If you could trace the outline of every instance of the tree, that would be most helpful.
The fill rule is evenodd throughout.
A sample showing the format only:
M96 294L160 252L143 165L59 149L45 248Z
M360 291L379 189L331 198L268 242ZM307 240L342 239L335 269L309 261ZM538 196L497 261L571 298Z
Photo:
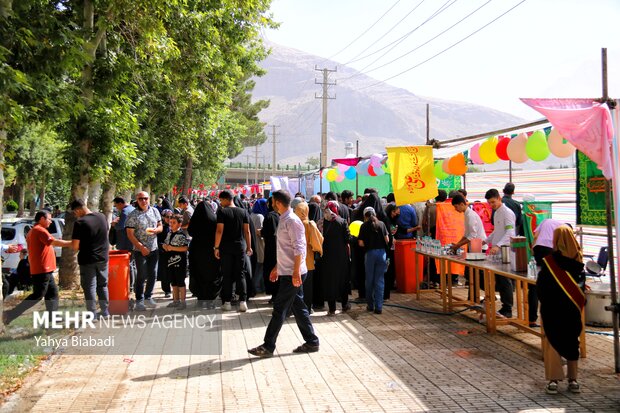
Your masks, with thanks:
M309 165L312 168L318 168L320 165L320 161L318 157L310 157L306 160L305 164Z

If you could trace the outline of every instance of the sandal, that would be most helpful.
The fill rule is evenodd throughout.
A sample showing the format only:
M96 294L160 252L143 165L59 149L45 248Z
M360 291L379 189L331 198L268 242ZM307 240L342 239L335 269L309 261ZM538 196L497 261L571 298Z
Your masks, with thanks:
M249 353L260 358L266 358L271 357L273 356L273 352L268 350L262 345L248 350L248 354Z
M580 384L575 380L569 380L568 386L568 390L572 392L573 393L580 393Z
M548 394L557 394L558 392L558 385L557 381L551 381L546 385L545 389L545 392Z

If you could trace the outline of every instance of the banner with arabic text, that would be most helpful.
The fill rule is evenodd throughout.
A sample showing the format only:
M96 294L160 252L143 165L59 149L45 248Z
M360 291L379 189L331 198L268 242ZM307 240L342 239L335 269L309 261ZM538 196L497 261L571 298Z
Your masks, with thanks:
M591 161L582 151L577 151L577 187L576 191L577 195L577 225L602 226L606 226L605 187L605 178L595 162Z
M425 201L436 197L438 193L436 179L434 173L434 167L433 150L431 146L410 146L406 147L386 147L396 205L402 205Z

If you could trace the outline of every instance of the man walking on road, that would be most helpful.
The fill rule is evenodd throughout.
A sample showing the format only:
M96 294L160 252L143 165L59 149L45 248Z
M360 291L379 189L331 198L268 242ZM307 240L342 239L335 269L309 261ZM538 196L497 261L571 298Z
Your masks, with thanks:
M266 331L263 345L247 350L250 354L260 357L271 357L276 347L276 342L278 335L291 307L298 327L304 339L305 343L293 350L294 353L309 353L319 351L319 340L315 333L309 316L309 312L304 302L302 285L307 273L305 260L306 256L306 242L304 224L290 209L291 197L289 193L280 189L272 193L273 207L280 215L280 219L277 234L277 252L278 260L277 267L272 270L269 278L273 282L279 279L280 285L278 293L274 301L272 317Z
M82 200L74 200L70 206L78 219L74 224L72 236L72 248L78 251L78 262L80 269L80 277L86 303L86 308L96 316L109 317L108 272L109 246L108 237L108 226L106 218L102 213L89 210ZM98 315L95 297L98 297L100 312Z
M153 291L156 280L156 269L158 261L158 253L157 234L163 230L161 216L158 210L149 204L149 196L147 192L140 192L137 196L138 207L134 211L129 214L126 224L127 234L129 239L134 246L133 255L136 261L137 275L135 286L136 303L135 310L140 311L145 311L147 307L152 308L156 308L156 303L152 296Z
M72 247L72 242L68 240L58 240L51 236L47 229L52 222L51 214L47 211L38 211L35 216L35 224L26 237L29 255L28 256L33 287L33 292L14 308L3 312L3 321L5 325L9 323L33 306L37 304L41 298L45 298L45 305L48 312L54 311L58 309L58 288L54 279L53 273L56 269L56 258L53 246L68 247Z

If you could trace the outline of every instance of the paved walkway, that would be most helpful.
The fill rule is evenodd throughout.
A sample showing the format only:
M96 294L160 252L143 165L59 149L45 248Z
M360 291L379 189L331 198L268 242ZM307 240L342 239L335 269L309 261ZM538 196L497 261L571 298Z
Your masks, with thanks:
M1 407L0 411L67 412L119 411L123 412L192 411L287 412L465 412L526 411L579 412L583 411L620 412L620 380L613 373L613 352L611 338L588 334L588 358L580 362L582 393L577 395L565 391L565 382L559 395L546 395L543 390L545 382L539 339L510 327L502 327L502 333L488 335L482 325L464 315L447 316L430 314L387 306L382 315L367 313L363 305L355 305L351 313L328 317L322 312L311 316L322 344L319 353L298 355L291 352L302 340L292 318L284 327L279 338L276 357L268 359L250 358L245 350L261 343L271 313L264 297L253 302L247 314L225 313L223 327L223 353L219 356L134 356L133 362L121 356L55 356L26 382L25 386ZM435 303L425 299L419 304L411 296L395 294L391 303L438 310Z

